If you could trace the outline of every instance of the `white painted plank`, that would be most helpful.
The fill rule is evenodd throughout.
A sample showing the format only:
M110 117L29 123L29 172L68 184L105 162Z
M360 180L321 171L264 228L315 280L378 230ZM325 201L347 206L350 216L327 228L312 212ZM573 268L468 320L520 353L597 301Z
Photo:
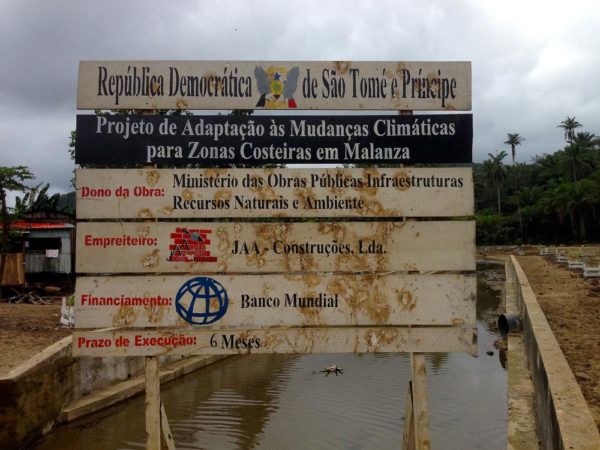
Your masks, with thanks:
M394 274L344 275L294 275L176 276L79 277L76 282L75 303L75 328L128 327L188 327L192 322L195 326L210 327L246 326L251 327L286 326L401 325L458 325L475 323L476 279L474 275L443 274L433 275Z
M82 109L309 109L346 110L471 110L471 62L351 61L81 61L79 69L77 108Z
M236 223L192 222L132 223L80 222L77 227L77 248L76 271L80 273L161 273L318 272L381 272L397 270L422 272L444 270L448 271L475 270L475 225L473 221L419 222L406 221L402 222L286 223Z
M77 214L79 219L220 218L313 217L447 217L472 215L474 204L472 168L447 168L283 169L81 169L77 171Z
M76 332L73 336L73 355L102 357L111 356L188 355L210 355L264 353L337 353L352 352L356 353L379 352L463 352L477 355L477 330L473 328L451 327L389 327L286 328L211 330L107 330Z

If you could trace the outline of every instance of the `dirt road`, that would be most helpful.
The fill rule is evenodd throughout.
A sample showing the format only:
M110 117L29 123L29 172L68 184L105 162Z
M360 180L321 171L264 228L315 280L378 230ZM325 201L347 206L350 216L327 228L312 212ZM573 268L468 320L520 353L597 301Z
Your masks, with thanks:
M61 327L59 323L61 303L49 305L16 304L0 303L0 375L4 375L18 365L53 343L70 334L71 330Z

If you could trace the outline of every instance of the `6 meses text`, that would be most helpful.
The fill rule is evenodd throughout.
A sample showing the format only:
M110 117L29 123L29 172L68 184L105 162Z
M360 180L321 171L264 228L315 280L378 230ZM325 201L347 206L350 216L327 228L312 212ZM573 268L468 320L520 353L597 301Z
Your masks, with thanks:
M236 336L233 334L215 334L210 337L210 344L211 348L215 348L219 347L222 349L257 349L261 347L261 343L260 338L244 336Z

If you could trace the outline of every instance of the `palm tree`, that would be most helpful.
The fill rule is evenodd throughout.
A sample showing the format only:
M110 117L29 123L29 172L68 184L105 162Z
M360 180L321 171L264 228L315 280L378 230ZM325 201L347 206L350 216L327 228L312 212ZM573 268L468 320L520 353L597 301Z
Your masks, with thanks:
M498 206L498 214L501 214L501 208L500 189L507 175L506 167L502 161L507 155L507 154L504 150L494 155L490 153L488 155L491 159L484 161L483 168L486 179L489 184L496 186Z
M587 203L591 210L591 215L592 219L591 222L593 225L593 231L595 234L596 241L600 235L599 230L600 232L600 221L598 217L598 210L600 207L600 171L596 171L589 179L592 183L589 189L584 189L583 195L584 197L584 201Z
M517 206L517 213L521 238L522 242L527 242L528 233L525 232L525 228L529 231L529 225L537 214L538 210L537 204L543 193L543 190L538 186L524 186L517 189L512 196L511 199ZM526 223L527 227L524 226Z
M546 185L555 186L559 184L563 174L563 159L560 152L557 152L552 154L545 154L541 156L536 156L534 159L534 163L536 167L534 182L539 185Z
M576 184L578 180L577 174L584 175L589 174L593 166L593 162L594 156L589 147L579 144L574 141L564 149L562 152L565 162L569 164L572 171L573 181Z
M560 123L557 127L564 129L565 140L569 143L573 142L575 135L575 129L583 126L577 121L575 117L572 118L567 116L567 118Z
M585 131L583 132L578 132L574 137L573 142L580 145L591 148L596 147L600 143L599 138L595 136L595 134Z
M507 140L503 143L509 145L511 148L512 154L512 158L513 166L515 162L516 150L516 146L520 145L520 144L526 139L522 137L517 133L508 133L507 136Z

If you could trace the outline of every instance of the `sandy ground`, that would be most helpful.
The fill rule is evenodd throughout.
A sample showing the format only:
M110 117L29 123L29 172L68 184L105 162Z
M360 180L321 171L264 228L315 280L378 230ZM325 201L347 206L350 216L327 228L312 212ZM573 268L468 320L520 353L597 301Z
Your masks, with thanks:
M61 327L59 321L61 308L60 303L49 305L15 304L0 302L0 376L4 375L18 365L53 343L70 334L71 330Z
M538 256L522 256L518 258L526 274L553 331L578 382L594 416L597 425L600 430L600 279L584 279L578 272L570 271L565 267L558 267L551 259Z
M560 345L580 385L600 429L600 281L596 279L585 279L576 273L556 265L548 258L530 255L519 258ZM5 374L19 364L72 331L59 325L60 304L48 305L12 304L0 302L0 376Z

